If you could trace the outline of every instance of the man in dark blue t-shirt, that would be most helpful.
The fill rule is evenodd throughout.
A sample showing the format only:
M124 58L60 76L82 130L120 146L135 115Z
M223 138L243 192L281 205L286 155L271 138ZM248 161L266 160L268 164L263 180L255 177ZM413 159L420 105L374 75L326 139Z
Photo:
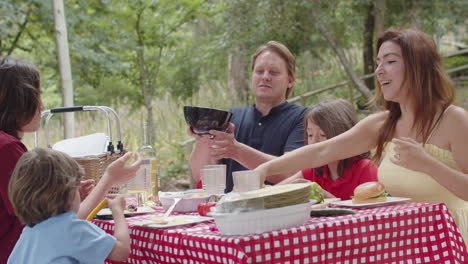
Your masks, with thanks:
M255 104L250 106L238 107L230 109L233 115L227 132L210 131L211 137L201 136L196 136L188 130L191 135L195 137L196 141L190 160L192 175L197 183L200 179L200 170L206 165L211 164L222 163L227 165L226 192L230 192L233 187L232 172L241 170L254 169L259 165L274 158L304 145L303 117L306 107L289 104L286 100L292 90L295 80L295 59L286 46L273 40L258 48L252 60L252 87L255 99ZM278 174L276 178L271 176L269 180L275 183L286 177Z

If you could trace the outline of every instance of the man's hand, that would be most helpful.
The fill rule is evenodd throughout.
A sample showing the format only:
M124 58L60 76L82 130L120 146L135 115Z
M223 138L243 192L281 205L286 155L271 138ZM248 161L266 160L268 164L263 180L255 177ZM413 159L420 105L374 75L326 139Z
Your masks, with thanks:
M213 136L209 134L199 135L194 133L190 127L187 130L187 134L195 139L197 143L200 143L208 146L208 145L210 142L210 138L213 138Z
M210 137L209 142L210 154L211 158L215 160L219 160L225 158L229 158L234 159L238 153L238 143L234 136L235 125L230 122L227 131L225 132L214 130L210 130L209 132L212 137Z

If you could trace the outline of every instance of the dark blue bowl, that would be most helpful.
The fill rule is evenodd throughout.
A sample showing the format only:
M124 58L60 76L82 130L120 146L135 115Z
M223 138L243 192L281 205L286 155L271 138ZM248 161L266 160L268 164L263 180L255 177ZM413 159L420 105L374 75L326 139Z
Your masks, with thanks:
M226 131L233 113L226 111L218 109L201 107L191 106L184 106L184 113L185 119L187 123L195 134L201 135L205 134L209 134L208 130L213 130Z

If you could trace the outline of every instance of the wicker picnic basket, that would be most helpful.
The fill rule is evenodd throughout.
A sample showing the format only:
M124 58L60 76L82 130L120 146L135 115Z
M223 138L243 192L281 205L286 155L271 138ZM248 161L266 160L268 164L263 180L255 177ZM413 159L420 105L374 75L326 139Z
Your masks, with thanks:
M74 158L84 170L83 180L88 179L93 179L97 184L103 175L108 165L125 154L126 151L123 148L123 144L121 140L120 122L116 112L112 108L105 106L76 106L74 107L64 107L47 110L41 113L41 118L45 118L44 132L47 147L52 148L50 141L49 128L49 124L50 120L54 114L71 112L92 111L97 111L102 113L105 115L107 122L107 139L108 137L107 149L101 153L96 155L83 156ZM111 116L115 119L115 123L117 139L117 145L114 149L112 134ZM109 192L110 193L118 193L120 189L120 186L113 186ZM36 131L35 138L35 143L36 147L39 146L39 137Z

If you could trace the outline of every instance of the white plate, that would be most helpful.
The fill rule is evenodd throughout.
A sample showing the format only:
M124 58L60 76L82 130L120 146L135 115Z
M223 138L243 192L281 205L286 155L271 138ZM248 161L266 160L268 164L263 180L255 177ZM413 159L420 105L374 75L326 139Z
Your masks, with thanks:
M341 199L339 198L325 198L323 202L321 203L316 203L311 206L312 209L322 209L328 207L328 205L334 202L341 201Z
M149 213L153 213L156 211L150 207L137 207L137 211L134 211L124 210L124 215L136 215ZM108 208L103 208L96 214L99 216L103 216L112 215L112 213L110 209Z
M192 215L178 215L176 216L171 216L167 217L168 223L166 224L159 223L150 219L147 220L137 221L132 222L132 225L141 226L151 228L167 228L171 227L187 225L190 224L203 222L213 220L213 218L211 217L207 217ZM162 219L162 217L153 217L156 219Z
M331 203L332 204L338 206L348 207L353 208L367 208L385 206L401 203L412 200L410 199L412 198L398 197L393 197L389 196L386 201L382 202L372 203L366 203L354 204L353 205L352 200L339 201Z

